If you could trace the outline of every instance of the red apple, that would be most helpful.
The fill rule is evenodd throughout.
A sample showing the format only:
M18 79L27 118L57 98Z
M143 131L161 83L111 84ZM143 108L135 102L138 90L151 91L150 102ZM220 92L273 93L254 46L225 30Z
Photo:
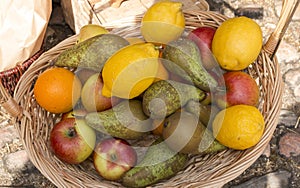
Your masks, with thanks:
M84 120L80 119L71 118L67 118L58 122L52 129L50 133L50 146L56 156L61 160L67 163L72 164L78 164L86 160L93 152L94 147L96 143L96 134L94 130L86 124Z
M216 94L216 99L217 103L220 108L224 108L235 105L242 104L255 106L258 104L259 98L259 89L257 84L255 80L248 74L244 72L240 71L235 71L237 72L227 72L223 74L223 78L219 78L219 85L225 87L222 87L226 90L219 90Z
M188 34L187 38L195 42L197 45L199 49L201 56L203 66L207 69L211 69L217 66L218 64L215 59L215 58L212 53L211 48L212 50L212 42L216 29L211 27L205 26L201 27L199 27L193 30Z
M102 95L103 81L100 74L96 73L97 74L94 74L90 77L88 79L83 86L81 93L81 101L85 109L89 112L96 111L100 112L106 110L110 108L114 105L118 103L121 99L116 97L106 97Z
M121 178L123 174L132 168L136 164L137 160L137 154L135 150L130 146L128 142L122 139L116 138L109 138L100 141L96 146L93 157L94 161L93 161L95 168L99 175L108 180L117 180Z

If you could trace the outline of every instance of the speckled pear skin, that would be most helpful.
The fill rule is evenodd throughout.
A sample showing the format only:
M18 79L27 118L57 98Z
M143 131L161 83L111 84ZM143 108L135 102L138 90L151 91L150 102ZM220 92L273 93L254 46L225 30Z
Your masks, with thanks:
M176 74L184 79L193 83L197 87L205 91L209 91L217 86L217 82L205 69L202 64L199 50L196 44L192 40L182 37L167 44L163 50L162 54L162 58L169 61L164 61L164 66L171 72Z
M130 43L125 39L115 34L101 34L96 36L95 36L75 45L72 47L67 49L60 54L57 59L55 63L56 66L65 67L79 67L88 68L92 69L96 71L101 71L106 61L117 51L126 46Z
M96 130L105 134L124 139L137 139L147 134L151 130L152 124L152 120L145 115L142 110L142 104L140 100L125 100L121 102L112 108L108 110L100 112L93 112L89 113L85 116L85 120L87 124Z
M188 154L177 153L173 151L163 142L161 138L159 138L149 147L142 161L130 170L125 173L121 180L122 184L128 187L144 187L155 183L175 175L178 172L183 169L188 160Z
M192 85L182 83L170 80L162 80L152 84L143 94L143 107L144 113L154 119L160 119L165 117L173 113L180 108L186 104L190 100L202 101L205 97L205 92L196 87Z

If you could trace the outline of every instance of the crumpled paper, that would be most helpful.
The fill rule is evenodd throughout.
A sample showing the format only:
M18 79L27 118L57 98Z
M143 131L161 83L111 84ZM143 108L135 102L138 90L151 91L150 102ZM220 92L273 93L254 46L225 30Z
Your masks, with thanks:
M1 0L0 7L0 71L6 70L12 68L21 63L25 61L41 49L44 37L52 9L52 0Z

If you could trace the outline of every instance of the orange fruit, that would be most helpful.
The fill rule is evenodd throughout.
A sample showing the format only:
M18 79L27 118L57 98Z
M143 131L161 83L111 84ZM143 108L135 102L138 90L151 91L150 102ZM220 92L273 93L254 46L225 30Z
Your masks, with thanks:
M49 112L54 113L63 113L68 112L72 110L73 106L78 100L80 98L81 88L82 86L80 81L73 72L64 68L59 68L56 67L48 69L39 75L34 86L34 95L36 100L39 105Z

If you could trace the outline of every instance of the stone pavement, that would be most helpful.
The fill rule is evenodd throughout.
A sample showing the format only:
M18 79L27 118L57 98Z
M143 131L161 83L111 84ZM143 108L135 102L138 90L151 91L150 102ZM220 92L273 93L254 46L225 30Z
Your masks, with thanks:
M300 109L300 24L300 10L298 9L290 25L277 53L285 86L284 90L283 103L278 125L269 146L261 157L252 166L236 179L228 183L223 187L268 187L272 188L279 187L299 187L300 183L300 127L299 123ZM31 163L25 150L14 127L9 120L9 117L0 105L0 187L55 187L52 183L47 180ZM226 15L231 16L235 14L235 10L246 5L254 5L264 8L263 17L257 19L267 37L273 29L278 21L278 16L281 6L281 1L277 0L241 0L243 1L231 0L222 1L220 0L208 0L211 10L219 11ZM53 11L45 39L44 48L48 49L64 39L72 35L73 33L65 22L59 0L53 0Z

